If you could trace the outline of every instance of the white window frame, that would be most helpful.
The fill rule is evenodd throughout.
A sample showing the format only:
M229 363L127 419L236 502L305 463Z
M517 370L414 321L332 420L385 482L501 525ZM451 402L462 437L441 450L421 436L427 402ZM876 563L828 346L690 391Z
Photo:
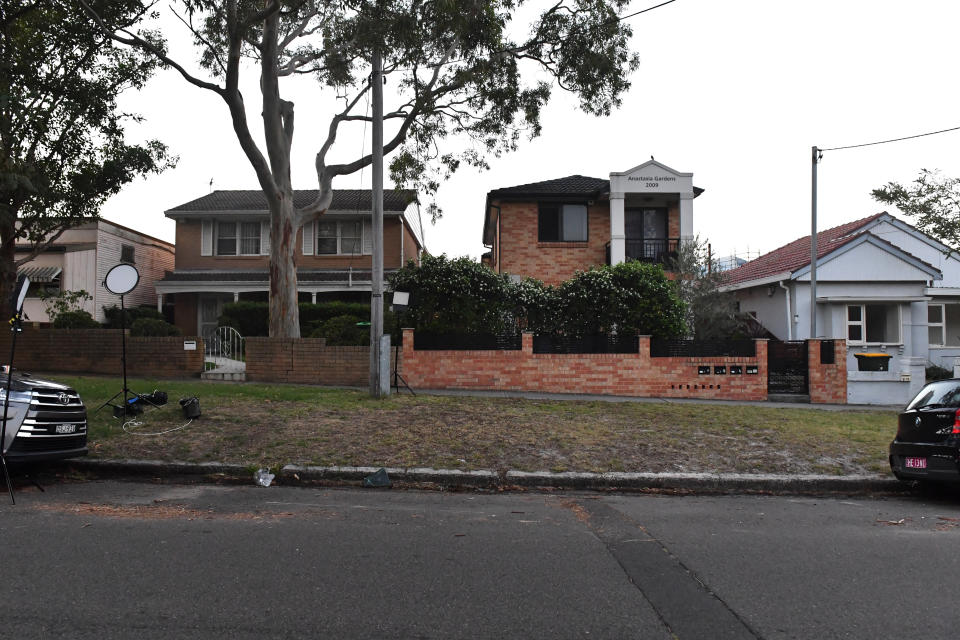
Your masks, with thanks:
M262 227L263 223L260 221L220 221L218 220L214 226L213 246L215 255L228 257L245 256L258 256L262 255ZM257 250L254 252L243 252L243 224L253 224L257 225L257 232L255 236L251 235L248 239L257 239ZM233 237L235 244L233 253L221 253L219 243L221 235L221 228L230 225L233 229Z
M938 343L930 342L928 346L933 346L940 347L945 346L946 330L946 313L945 304L941 303L931 304L928 303L928 337L929 335L929 327L939 327L941 339ZM935 307L940 307L940 322L930 322L929 317L929 309Z
M318 221L315 228L315 234L314 255L321 256L363 255L363 225L362 220L334 220L330 219L325 221ZM325 253L320 251L320 238L330 238L333 236L320 236L320 230L323 223L336 224L336 253ZM348 240L356 239L356 245L357 251L347 253L343 251L344 243L344 224L356 225L359 235L355 236L349 236Z
M853 304L845 305L846 333L848 344L863 345L898 345L902 344L902 305L896 303L872 302L871 303ZM866 339L867 334L866 311L866 306L878 304L885 306L894 305L897 310L897 337L896 341L888 342L868 342ZM861 340L857 341L849 339L851 326L861 326ZM860 307L860 320L858 321L849 319L849 307Z

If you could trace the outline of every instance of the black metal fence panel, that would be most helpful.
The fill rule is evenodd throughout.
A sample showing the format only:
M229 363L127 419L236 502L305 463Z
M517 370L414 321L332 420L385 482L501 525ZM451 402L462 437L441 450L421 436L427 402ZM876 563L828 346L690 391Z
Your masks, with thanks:
M651 357L756 357L756 343L753 339L739 340L712 340L708 341L661 339L651 339Z
M533 353L540 354L637 354L639 350L639 340L637 336L619 336L597 335L580 338L572 338L545 335L533 337Z
M520 350L522 345L521 333L500 335L486 334L436 334L427 332L417 331L414 334L414 349L425 351L472 350Z
M768 392L780 394L808 394L808 350L806 341L769 341L768 346Z

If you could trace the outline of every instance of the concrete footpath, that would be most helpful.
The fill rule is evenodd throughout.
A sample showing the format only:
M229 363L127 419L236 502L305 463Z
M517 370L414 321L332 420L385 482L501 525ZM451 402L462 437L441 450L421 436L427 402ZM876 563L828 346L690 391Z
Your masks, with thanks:
M912 488L888 475L816 475L701 473L643 473L615 472L601 473L571 472L468 470L417 468L385 468L391 482L395 487L441 490L492 490L496 491L553 490L648 491L704 493L765 493L788 494L831 493L860 494L909 492ZM81 458L60 463L66 469L102 478L129 477L181 482L254 483L254 470L247 466L217 463L196 463L141 460L107 460L92 458ZM287 465L274 472L273 483L288 486L364 486L364 479L378 471L378 467L330 467Z

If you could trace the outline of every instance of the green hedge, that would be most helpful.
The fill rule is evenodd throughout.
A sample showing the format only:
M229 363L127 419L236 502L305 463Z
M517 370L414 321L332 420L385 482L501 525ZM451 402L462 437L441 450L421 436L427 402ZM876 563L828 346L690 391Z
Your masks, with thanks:
M141 306L124 308L126 318L125 327L130 329L137 320L142 318L165 321L164 316L153 307L146 305ZM103 307L105 318L104 326L108 328L121 328L121 309L117 304L110 307Z
M301 336L328 338L328 344L335 344L330 340L337 340L336 344L367 344L369 339L369 327L357 328L356 322L370 322L370 305L362 303L326 302L317 304L307 303L299 303ZM220 326L229 326L234 328L244 337L269 335L269 306L267 302L242 301L225 304L218 322ZM393 334L396 327L396 317L388 310L384 311L384 332ZM345 332L343 328L353 323L355 331ZM329 322L337 318L336 329Z

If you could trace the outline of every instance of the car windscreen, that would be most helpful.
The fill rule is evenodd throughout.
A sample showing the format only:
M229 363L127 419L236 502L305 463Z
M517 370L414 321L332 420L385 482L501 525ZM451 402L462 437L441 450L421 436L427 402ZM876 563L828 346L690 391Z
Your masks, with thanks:
M960 407L960 381L956 380L951 380L932 383L924 387L912 401L907 405L906 410L918 409L926 407Z

